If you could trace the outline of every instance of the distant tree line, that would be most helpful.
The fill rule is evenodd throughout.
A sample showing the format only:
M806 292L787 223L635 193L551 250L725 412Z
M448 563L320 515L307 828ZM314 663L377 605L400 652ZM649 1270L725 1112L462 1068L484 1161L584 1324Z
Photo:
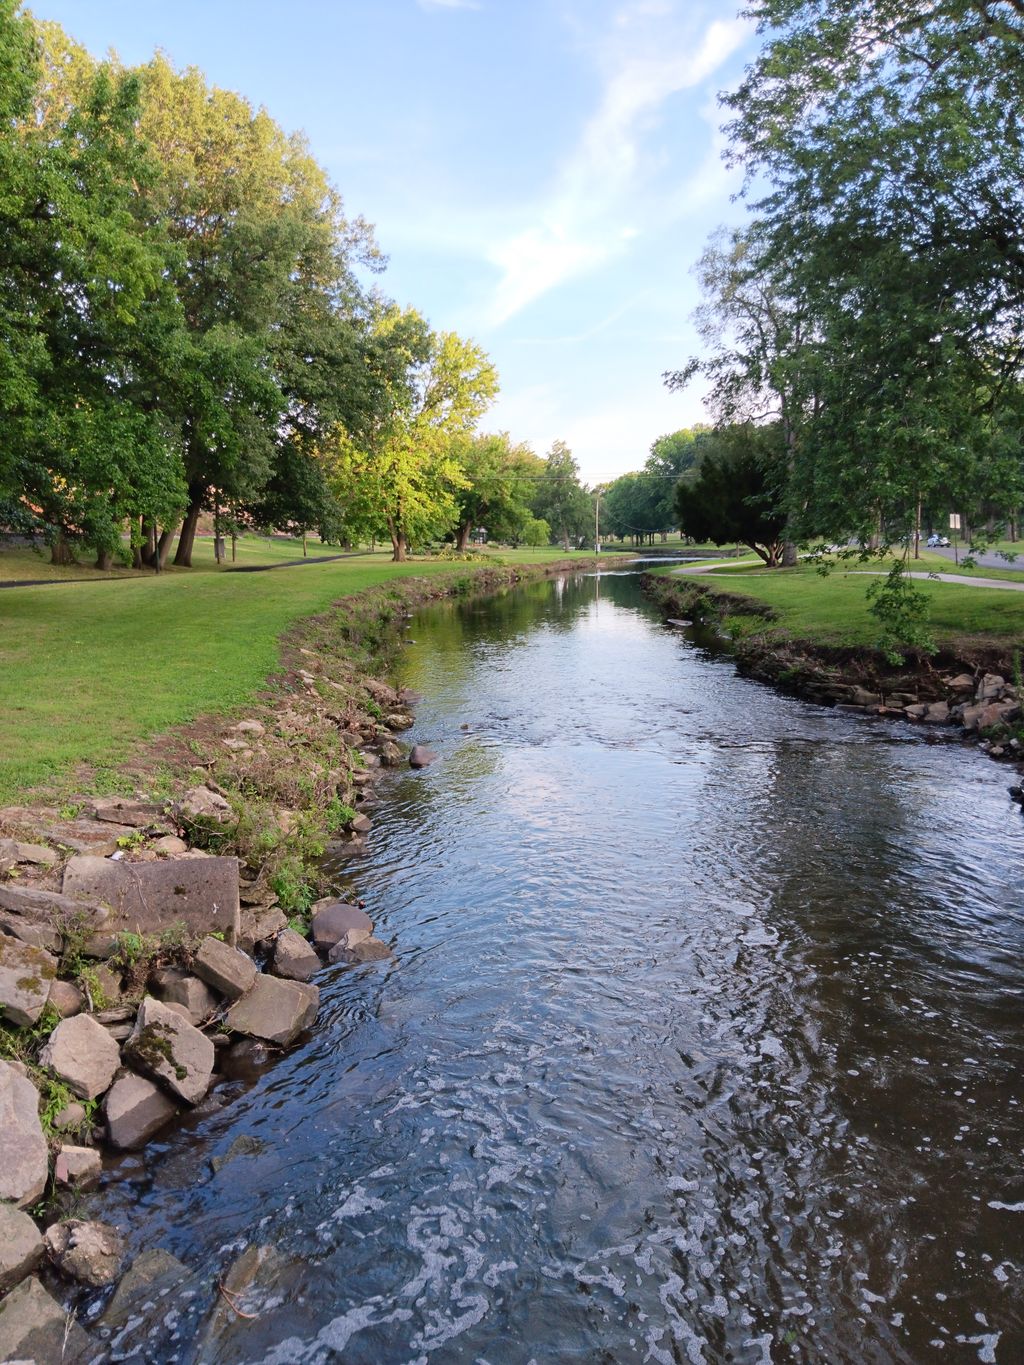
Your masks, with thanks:
M345 215L341 199L300 135L290 135L239 95L211 86L196 68L176 69L161 53L137 68L94 59L54 24L37 21L12 0L0 0L0 527L42 534L59 564L87 545L102 569L126 554L139 566L191 565L199 518L211 515L219 527L315 531L326 541L390 540L395 559L447 535L464 548L477 527L508 541L570 542L579 536L585 493L570 453L559 442L545 462L504 433L481 435L477 425L498 391L498 376L488 357L472 340L432 329L418 311L389 302L372 283L384 263L368 223Z

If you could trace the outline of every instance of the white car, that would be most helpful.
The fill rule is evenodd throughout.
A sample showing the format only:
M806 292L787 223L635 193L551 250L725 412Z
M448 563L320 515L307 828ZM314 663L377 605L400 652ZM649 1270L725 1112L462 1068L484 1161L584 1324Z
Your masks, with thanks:
M927 548L947 548L951 545L948 537L938 533L933 533L928 538L926 542Z

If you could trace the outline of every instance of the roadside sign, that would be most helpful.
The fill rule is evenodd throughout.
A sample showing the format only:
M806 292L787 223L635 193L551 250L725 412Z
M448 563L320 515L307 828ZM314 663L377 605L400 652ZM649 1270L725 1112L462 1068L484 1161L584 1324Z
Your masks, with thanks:
M949 517L949 526L951 530L958 531L961 529L961 518L960 514L951 513Z

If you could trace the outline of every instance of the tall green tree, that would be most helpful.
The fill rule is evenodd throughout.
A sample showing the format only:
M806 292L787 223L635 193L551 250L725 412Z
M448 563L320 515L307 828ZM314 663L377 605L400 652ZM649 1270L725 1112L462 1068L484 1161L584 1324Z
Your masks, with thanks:
M330 480L349 525L368 535L388 534L396 563L408 558L410 544L442 534L457 522L456 494L469 484L456 458L455 441L471 431L497 393L498 379L494 366L479 346L450 332L434 333L418 312L389 305L378 310L368 355L373 374L374 418L360 434L340 437L333 457Z
M556 440L545 458L543 474L538 480L532 506L533 514L549 524L553 538L568 551L572 542L593 533L594 510L592 497L580 481L578 464L567 445L562 440Z
M485 527L491 540L518 541L531 515L530 509L538 477L543 472L544 464L525 444L514 445L507 432L492 434L461 434L454 444L452 453L465 479L464 485L454 493L458 510L455 528L457 549L465 552L474 526Z
M683 532L695 540L719 545L746 544L771 568L779 566L787 517L784 499L780 495L788 464L784 435L778 422L769 426L737 425L721 429L707 438L705 452L695 479L678 483L675 497L677 513Z

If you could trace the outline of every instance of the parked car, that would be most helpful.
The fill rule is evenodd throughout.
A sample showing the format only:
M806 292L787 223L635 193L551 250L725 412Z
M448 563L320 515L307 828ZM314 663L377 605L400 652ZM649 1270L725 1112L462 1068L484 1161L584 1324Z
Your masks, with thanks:
M951 545L948 537L939 533L932 533L927 539L926 544L928 548L947 548Z

